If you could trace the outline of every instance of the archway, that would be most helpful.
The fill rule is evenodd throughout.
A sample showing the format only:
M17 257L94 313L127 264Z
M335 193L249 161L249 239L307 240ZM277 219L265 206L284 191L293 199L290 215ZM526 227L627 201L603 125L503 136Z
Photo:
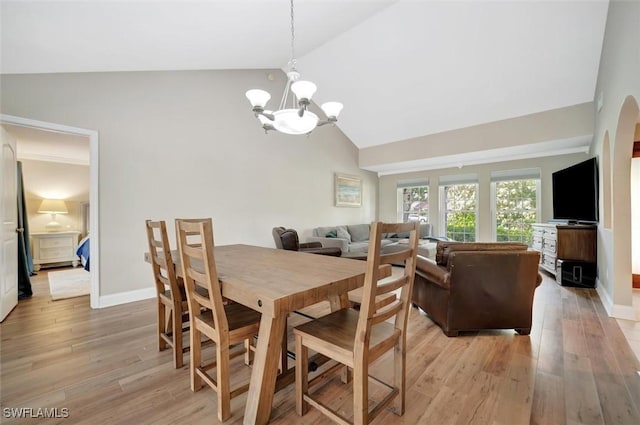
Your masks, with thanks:
M632 247L631 234L631 162L635 129L639 119L640 109L636 100L633 96L628 96L622 105L615 134L613 157L612 190L613 272L612 280L613 284L613 304L622 307L628 307L632 312L632 279L631 266L632 262L631 251Z

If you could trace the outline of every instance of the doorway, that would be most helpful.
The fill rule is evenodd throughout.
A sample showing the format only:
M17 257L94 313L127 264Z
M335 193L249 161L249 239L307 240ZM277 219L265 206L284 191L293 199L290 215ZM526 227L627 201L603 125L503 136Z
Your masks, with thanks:
M90 279L90 304L91 308L100 308L99 271L100 258L99 251L99 201L98 192L99 184L98 177L99 151L98 146L99 140L97 131L67 126L59 124L40 121L14 116L0 114L0 124L19 127L73 137L82 137L88 139L89 149L89 211L90 221L89 230L91 237L91 256Z

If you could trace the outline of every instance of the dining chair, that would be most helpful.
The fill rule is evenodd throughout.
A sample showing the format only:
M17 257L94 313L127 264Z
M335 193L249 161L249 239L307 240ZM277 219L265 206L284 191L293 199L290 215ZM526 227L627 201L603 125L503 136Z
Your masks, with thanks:
M371 225L369 251L360 311L349 308L339 310L294 328L296 356L296 411L301 416L305 414L310 404L338 423L368 424L387 406L395 400L394 412L400 416L405 412L406 341L406 330L412 289L415 272L418 243L419 222L394 224L376 222ZM353 371L353 422L313 396L308 389L328 376L332 370L343 369L344 365ZM393 381L388 383L369 375L369 365L389 351L393 351ZM409 232L409 242L405 249L392 253L380 254L381 240L383 233ZM326 370L321 370L313 380L309 381L308 358L310 349L339 363ZM386 395L370 412L369 407L369 378L386 387ZM377 285L382 275L381 265L404 263L404 270L401 276L385 281L385 285ZM376 296L398 290L401 295L387 305L376 308Z
M175 368L183 367L183 353L188 351L189 347L183 347L183 331L188 330L183 328L184 323L188 321L188 305L182 279L176 277L175 267L168 239L165 221L159 221L145 220L146 231L157 297L157 322L158 350L163 352L168 346L172 348Z
M249 386L249 382L234 389L230 389L230 360L245 354L245 363L249 363L250 353L250 343L258 333L261 314L238 303L225 303L223 299L214 256L213 222L209 219L176 219L176 231L181 262L190 314L190 366L191 388L196 393L202 386L202 381L206 382L217 394L217 413L219 421L225 421L231 416L230 399L245 392ZM201 340L203 336L214 342L216 354L215 359L207 363L203 362ZM197 292L198 287L205 288L208 293L206 297ZM215 377L207 371L216 368Z

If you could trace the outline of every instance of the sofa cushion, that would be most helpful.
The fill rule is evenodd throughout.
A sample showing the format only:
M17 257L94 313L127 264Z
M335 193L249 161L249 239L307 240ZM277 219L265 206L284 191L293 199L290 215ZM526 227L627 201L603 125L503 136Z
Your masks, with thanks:
M348 230L351 235L352 242L356 242L367 241L369 240L370 230L370 224L359 224L355 225L347 225Z
M419 234L419 238L422 239L426 239L426 238L431 236L432 230L432 225L428 223L422 223L421 225L420 223Z
M522 243L510 242L461 242L439 241L436 248L436 263L441 266L447 267L449 254L456 251L488 251L511 250L524 250L529 249L527 245Z
M369 246L369 242L367 241L363 241L359 242L353 242L349 244L349 252L358 252L367 253L368 251Z
M337 230L336 234L338 238L346 239L349 243L352 241L352 237L345 226L339 226L335 229Z
M318 227L313 230L313 236L320 237L326 237L328 233L332 232L337 234L336 227L337 226L326 226L324 227Z
M383 247L396 244L396 241L388 239L381 239L381 247Z

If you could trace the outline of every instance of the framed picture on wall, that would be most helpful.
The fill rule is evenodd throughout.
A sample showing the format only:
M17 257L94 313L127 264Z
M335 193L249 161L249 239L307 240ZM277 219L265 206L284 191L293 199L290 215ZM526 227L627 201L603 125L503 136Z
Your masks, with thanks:
M360 207L362 204L362 180L357 176L353 176L337 173L335 173L335 206L340 207Z

